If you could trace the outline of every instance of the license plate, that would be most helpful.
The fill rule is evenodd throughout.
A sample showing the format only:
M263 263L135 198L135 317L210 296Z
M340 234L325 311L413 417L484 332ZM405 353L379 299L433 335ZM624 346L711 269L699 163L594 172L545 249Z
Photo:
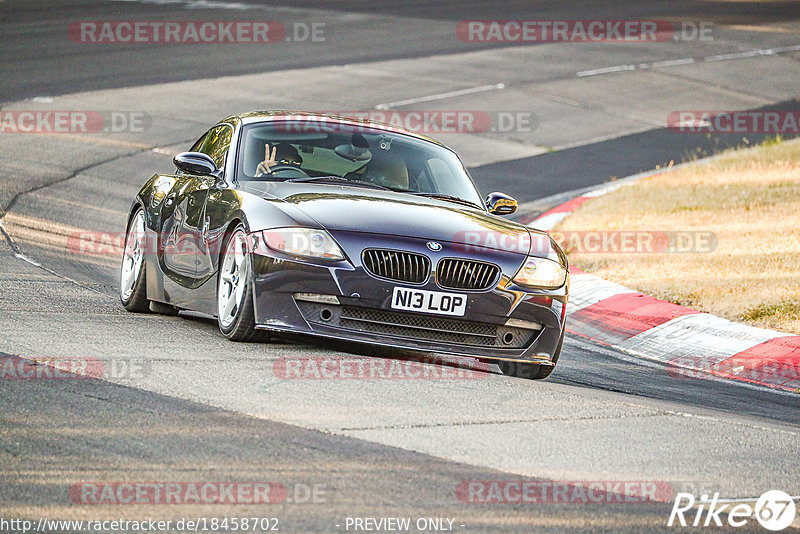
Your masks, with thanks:
M455 316L464 316L466 311L467 297L462 294L447 293L399 287L395 287L393 293L392 302L391 307L394 309Z

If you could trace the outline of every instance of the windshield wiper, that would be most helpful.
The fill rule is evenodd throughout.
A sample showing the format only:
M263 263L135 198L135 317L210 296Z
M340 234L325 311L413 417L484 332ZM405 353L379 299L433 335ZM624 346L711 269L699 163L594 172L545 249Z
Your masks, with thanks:
M478 204L473 202L456 196L440 193L434 193L414 191L408 191L408 193L415 195L431 198L445 200L482 209L484 208Z
M391 190L391 189L377 184L356 180L352 180L337 176L329 176L307 177L287 179L286 182L309 183L315 183L313 182L323 183L348 185L358 187L363 187L384 190Z

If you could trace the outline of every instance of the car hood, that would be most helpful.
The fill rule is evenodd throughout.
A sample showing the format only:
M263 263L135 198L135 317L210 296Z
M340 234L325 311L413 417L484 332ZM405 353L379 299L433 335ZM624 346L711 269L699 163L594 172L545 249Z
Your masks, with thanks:
M327 230L403 236L444 242L463 243L476 248L482 247L522 254L530 253L550 257L557 257L548 235L542 232L530 231L526 226L491 215L481 210L446 201L388 191L331 185L290 183L284 182L258 186L264 197L282 200L288 215L298 210Z

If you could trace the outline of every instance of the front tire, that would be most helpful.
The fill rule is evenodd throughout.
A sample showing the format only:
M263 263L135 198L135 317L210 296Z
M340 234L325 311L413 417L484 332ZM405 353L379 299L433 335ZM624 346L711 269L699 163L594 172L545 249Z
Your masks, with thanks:
M499 361L498 364L503 375L512 376L519 378L530 379L543 379L549 376L552 372L555 366L551 366L518 362L510 361Z
M143 209L139 208L132 217L126 235L120 277L120 300L125 309L131 312L142 313L150 311L146 291L146 277L145 256L147 239L146 232L145 218Z
M241 224L226 236L223 246L223 254L220 260L220 266L217 287L217 316L219 328L222 334L232 341L261 341L266 339L266 333L255 329L254 307L253 302L251 266L247 236Z
M521 378L538 380L547 378L554 370L560 355L563 344L565 330L562 329L559 342L552 358L553 365L543 365L499 360L498 364L502 373L505 375Z

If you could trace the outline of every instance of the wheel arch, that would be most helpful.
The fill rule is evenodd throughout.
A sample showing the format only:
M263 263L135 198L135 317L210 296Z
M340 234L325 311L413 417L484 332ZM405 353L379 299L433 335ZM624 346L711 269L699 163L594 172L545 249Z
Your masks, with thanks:
M220 265L222 260L222 256L225 251L225 246L229 237L235 229L240 224L244 226L245 232L249 234L249 228L247 224L246 219L240 212L239 214L234 215L226 225L222 237L221 243L223 244L218 251L217 259Z
M147 222L147 211L141 198L137 194L137 196L131 204L128 211L125 230L127 231L130 227L131 222L135 213L140 209L144 210L145 216L145 222Z

